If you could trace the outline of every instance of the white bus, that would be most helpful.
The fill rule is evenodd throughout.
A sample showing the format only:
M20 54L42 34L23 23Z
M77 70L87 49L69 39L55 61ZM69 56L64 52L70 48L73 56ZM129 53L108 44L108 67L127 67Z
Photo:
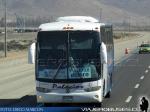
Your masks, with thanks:
M101 103L104 97L108 96L109 98L110 94L112 85L112 77L114 65L114 47L112 33L112 25L108 25L103 23L100 23L95 19L91 17L75 16L69 16L67 17L62 17L58 18L56 22L43 24L39 27L39 31L35 42L30 46L29 55L29 63L35 63L36 87L37 102L46 104L49 103Z

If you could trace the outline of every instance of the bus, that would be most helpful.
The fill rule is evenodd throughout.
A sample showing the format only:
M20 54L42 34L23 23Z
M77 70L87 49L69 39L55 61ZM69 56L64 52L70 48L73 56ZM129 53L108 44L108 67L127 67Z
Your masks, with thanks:
M113 32L112 25L103 23L101 23L96 19L92 17L76 16L69 16L65 17L60 17L55 21L57 22L47 23L40 25L36 40L36 42L32 44L29 48L29 64L35 64L36 89L37 103L49 104L50 103L92 103L101 104L104 97L109 97L112 89L112 78L114 66L114 53Z

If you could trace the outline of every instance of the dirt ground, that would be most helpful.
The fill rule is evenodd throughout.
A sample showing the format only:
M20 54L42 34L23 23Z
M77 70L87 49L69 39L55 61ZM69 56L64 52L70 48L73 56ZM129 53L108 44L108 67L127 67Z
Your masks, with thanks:
M10 54L15 55L13 54L17 55L19 51L19 55L21 51L25 52L23 51L27 51L28 46L34 41L35 41L35 38L37 34L38 33L8 33L7 38L7 44L8 56L8 58ZM4 34L0 34L0 57L1 59L4 55L4 51L3 53L4 47Z
M23 50L21 51L12 51L7 53L7 57L5 58L4 56L0 58L0 63L6 62L7 61L8 62L16 59L20 59L27 58L27 50Z

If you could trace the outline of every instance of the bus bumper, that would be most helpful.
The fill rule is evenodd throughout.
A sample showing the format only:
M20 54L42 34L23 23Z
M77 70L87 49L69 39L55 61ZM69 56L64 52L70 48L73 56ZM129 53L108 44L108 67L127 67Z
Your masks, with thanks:
M103 94L102 96L100 89L99 91L90 92L74 93L45 93L37 92L37 103L101 103L103 98Z

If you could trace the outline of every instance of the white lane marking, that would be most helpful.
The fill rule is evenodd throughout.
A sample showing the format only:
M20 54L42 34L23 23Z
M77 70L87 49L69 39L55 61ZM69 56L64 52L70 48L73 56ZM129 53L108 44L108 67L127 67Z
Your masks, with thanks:
M140 84L136 84L134 88L137 88L135 89L139 88Z
M150 69L150 66L147 67Z
M145 70L145 73L148 73L148 70Z
M140 79L143 80L144 78L144 76L141 76Z
M132 98L132 96L128 96L128 97L125 102L128 103L129 103Z

